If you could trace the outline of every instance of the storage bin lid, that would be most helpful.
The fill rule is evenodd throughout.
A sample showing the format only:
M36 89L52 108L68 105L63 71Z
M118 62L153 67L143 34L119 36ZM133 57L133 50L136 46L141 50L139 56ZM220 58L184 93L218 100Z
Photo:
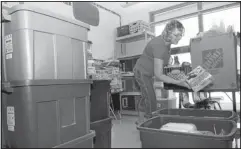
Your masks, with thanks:
M161 115L165 115L176 116L192 117L196 117L208 119L221 119L232 120L236 121L237 117L237 115L234 111L226 110L215 110L197 109L161 109L155 112Z
M67 80L31 80L15 81L7 82L3 82L2 85L3 89L5 87L15 87L32 86L42 86L59 85L66 85L83 84L90 84L93 82L90 80L71 80L65 79Z
M87 24L77 20L71 19L55 13L51 12L47 10L43 9L33 6L26 5L24 4L20 4L22 5L17 5L13 7L9 10L9 13L10 15L18 11L30 11L36 13L37 13L51 17L64 21L80 26L85 28L89 30L90 28L91 27Z

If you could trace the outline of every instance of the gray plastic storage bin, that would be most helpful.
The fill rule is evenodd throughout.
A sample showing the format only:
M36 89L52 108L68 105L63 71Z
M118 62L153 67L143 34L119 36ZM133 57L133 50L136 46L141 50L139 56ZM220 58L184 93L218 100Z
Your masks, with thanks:
M4 23L3 57L4 71L4 81L29 80L56 79L87 79L86 69L87 65L86 53L87 35L89 29L89 25L79 21L61 16L43 9L22 4L12 7L9 12L11 18L8 22Z
M175 117L163 115L161 116L157 116L143 123L136 128L140 131L140 139L142 144L142 148L232 148L232 143L234 138L237 131L237 126L235 122L230 120L205 119L196 118L192 117ZM178 123L191 123L196 125L198 131L210 131L214 133L214 123L215 125L216 133L219 135L222 129L227 133L223 136L206 135L200 134L196 134L177 132L160 130L161 127L169 122Z
M1 128L1 148L6 148L5 140L3 128Z
M55 148L93 148L93 139L95 136L95 131L90 131L90 133L80 137L76 139L60 145L58 146L52 147Z
M8 84L3 84L2 90L3 94L2 105L2 121L6 143L6 146L10 148L47 148L56 146L76 139L89 133L90 127L90 116L89 109L90 105L89 101L90 89L90 85L91 81L85 80L51 80L31 81L26 81L12 82Z
M238 119L238 115L233 111L217 110L212 110L194 109L161 109L163 110L159 110L155 113L159 114L164 115L179 116L177 117L181 116L196 117L208 119L208 118L215 119L232 120L236 121L236 123Z
M91 130L95 130L96 134L96 137L94 139L94 148L111 148L111 134L112 122L112 118L108 118L106 119L105 119L93 122L90 124L90 128Z

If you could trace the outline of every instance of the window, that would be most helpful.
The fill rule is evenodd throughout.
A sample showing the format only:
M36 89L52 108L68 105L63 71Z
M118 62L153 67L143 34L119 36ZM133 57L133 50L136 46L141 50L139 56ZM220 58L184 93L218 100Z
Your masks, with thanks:
M196 36L199 31L198 24L198 17L194 17L190 18L181 20L180 21L183 25L185 29L185 31L184 35L177 45L173 45L170 47L178 47L185 46L189 45L190 39Z
M205 14L203 15L203 19L204 31L205 31L209 30L212 26L213 24L217 24L219 26L221 21L223 21L225 25L225 27L229 27L227 26L232 25L234 27L235 31L240 31L240 7L235 7L237 8L233 8L216 12Z
M203 19L204 31L210 30L209 29L213 26L211 25L215 24L219 26L222 20L226 28L230 25L234 27L234 29L237 33L238 30L240 33L240 7L235 7L237 8L232 8L224 10L218 11L212 13L208 13L203 15ZM233 107L232 102L232 95L231 93L227 93L227 96L225 93L221 92L216 92L212 93L212 96L223 97L224 100L221 101L221 105L224 111L225 110L232 110ZM237 50L237 69L240 70L240 48L238 45ZM237 110L240 110L240 93L236 93L236 100ZM230 99L231 97L231 101Z
M166 23L161 24L155 25L155 36L157 36L161 35L161 34L165 27Z
M179 54L171 55L174 60L174 56L178 56L178 58L181 65L183 62L187 62L191 63L191 57L190 53L181 53Z
M225 93L223 92L212 92L211 95L211 97L222 97L223 101L222 99L220 102L222 109L223 110L233 110L233 104L232 93L230 92ZM236 97L236 109L239 110L240 110L240 92L237 92L235 93Z
M193 17L191 18L180 20L180 21L183 25L185 27L185 31L184 35L177 45L171 45L171 48L184 46L188 46L191 38L195 37L199 31L198 26L198 19L197 17ZM181 63L185 61L186 62L190 62L191 64L191 58L190 53L182 53L184 54L180 54L172 55L172 58L174 58L174 56L178 56L180 64ZM156 36L159 36L162 32L165 27L166 23L164 23L155 26L155 32Z
M196 36L199 31L198 24L198 17L191 17L193 18L183 19L179 21L183 24L183 25L185 29L185 33L184 35L177 45L171 45L172 49L174 47L178 47L190 45L189 44L190 39ZM165 23L158 25L158 23L155 27L155 32L156 36L160 35L165 27L166 23Z
M234 30L240 32L240 7L235 7L237 8L232 8L216 12L212 13L204 14L203 17L204 31L210 30L209 29L213 26L211 25L215 24L219 26L222 20L226 28L230 25L234 27ZM238 45L237 50L237 69L241 70L240 69L240 48Z

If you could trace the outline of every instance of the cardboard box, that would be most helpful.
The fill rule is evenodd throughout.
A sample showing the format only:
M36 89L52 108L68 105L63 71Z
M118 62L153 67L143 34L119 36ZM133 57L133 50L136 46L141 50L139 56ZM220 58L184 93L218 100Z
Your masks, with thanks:
M192 67L195 68L200 65L210 73L214 78L214 80L213 85L208 87L209 92L210 91L217 90L215 91L234 90L238 90L237 79L237 55L236 57L237 49L237 45L236 40L233 34L231 33L223 33L225 34L213 35L205 36L201 38L195 38L191 39L190 45L191 51L191 55Z

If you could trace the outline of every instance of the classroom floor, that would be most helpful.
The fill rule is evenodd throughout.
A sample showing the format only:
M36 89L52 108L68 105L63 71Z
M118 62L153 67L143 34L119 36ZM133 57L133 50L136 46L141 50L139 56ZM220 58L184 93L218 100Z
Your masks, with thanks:
M113 126L112 127L112 140L111 144L112 148L141 148L141 144L140 139L139 132L136 128L135 122L137 119L137 117L133 116L122 116L121 120L114 120L113 118L112 122ZM240 128L240 122L238 125L238 128ZM240 140L238 141L239 143L239 149L240 147ZM0 138L1 140L1 136L0 134Z
M139 132L136 128L135 122L137 119L137 117L133 116L124 116L120 119L122 120L114 120L113 118L112 122L113 126L112 127L112 148L141 148L141 143L140 139ZM238 146L240 149L240 138L238 141ZM240 122L238 125L238 128L240 128ZM235 148L234 146L233 148Z
M120 119L122 120L113 120L112 123L113 123L112 130L112 148L141 148L141 144L139 135L139 131L136 128L135 122L137 118L138 117L132 116L124 116Z

